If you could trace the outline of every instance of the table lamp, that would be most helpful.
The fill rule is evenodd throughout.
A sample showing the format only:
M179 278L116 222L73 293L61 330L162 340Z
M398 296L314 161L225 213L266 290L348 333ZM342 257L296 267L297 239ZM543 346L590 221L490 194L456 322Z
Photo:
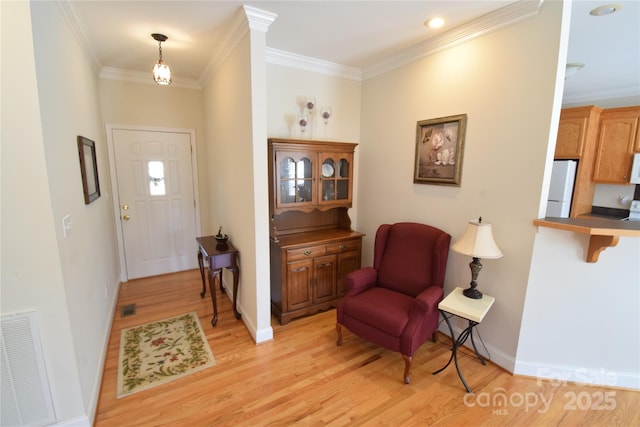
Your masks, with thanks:
M496 259L504 256L497 246L493 238L491 224L483 223L481 217L477 220L470 220L464 235L451 246L452 250L461 254L473 257L472 261L469 265L471 270L472 278L469 288L464 290L463 293L466 297L474 299L482 299L482 293L477 288L477 278L482 267L480 258Z

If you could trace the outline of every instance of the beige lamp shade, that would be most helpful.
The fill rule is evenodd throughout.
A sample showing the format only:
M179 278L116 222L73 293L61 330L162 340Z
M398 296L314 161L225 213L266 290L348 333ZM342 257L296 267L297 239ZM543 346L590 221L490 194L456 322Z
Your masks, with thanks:
M483 223L481 218L477 220L470 220L464 235L452 245L451 249L458 253L476 258L492 259L501 258L503 255L501 251L497 246L493 237L491 224L487 223Z

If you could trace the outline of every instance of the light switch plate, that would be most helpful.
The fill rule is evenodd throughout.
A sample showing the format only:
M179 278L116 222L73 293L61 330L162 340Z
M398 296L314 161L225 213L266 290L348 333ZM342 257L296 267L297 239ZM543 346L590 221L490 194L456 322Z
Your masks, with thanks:
M62 220L63 230L64 237L66 238L70 235L72 227L72 223L70 214L68 214L64 216Z

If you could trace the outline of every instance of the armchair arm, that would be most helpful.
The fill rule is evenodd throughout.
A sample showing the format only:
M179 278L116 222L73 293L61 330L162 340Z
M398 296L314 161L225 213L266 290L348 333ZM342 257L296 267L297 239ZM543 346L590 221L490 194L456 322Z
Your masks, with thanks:
M377 270L371 267L366 267L356 270L346 275L344 280L347 291L347 296L357 295L365 290L375 286L377 283Z
M424 313L431 312L437 310L438 303L442 300L443 296L443 289L438 286L433 285L429 287L418 295L415 300L415 304L412 310L413 312L417 311L420 313Z

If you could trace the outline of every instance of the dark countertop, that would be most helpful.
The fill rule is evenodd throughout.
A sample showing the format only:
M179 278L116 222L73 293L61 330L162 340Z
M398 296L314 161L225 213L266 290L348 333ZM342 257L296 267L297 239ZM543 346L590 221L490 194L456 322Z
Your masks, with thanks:
M640 221L629 221L615 220L592 217L568 218L559 218L548 217L541 219L537 219L532 222L539 227L544 227L557 229L590 235L587 253L586 262L591 263L597 262L599 255L605 248L617 246L620 236L640 237Z
M610 219L588 215L584 215L578 218L560 218L548 217L533 221L537 225L561 229L594 235L640 236L640 221L627 221Z

